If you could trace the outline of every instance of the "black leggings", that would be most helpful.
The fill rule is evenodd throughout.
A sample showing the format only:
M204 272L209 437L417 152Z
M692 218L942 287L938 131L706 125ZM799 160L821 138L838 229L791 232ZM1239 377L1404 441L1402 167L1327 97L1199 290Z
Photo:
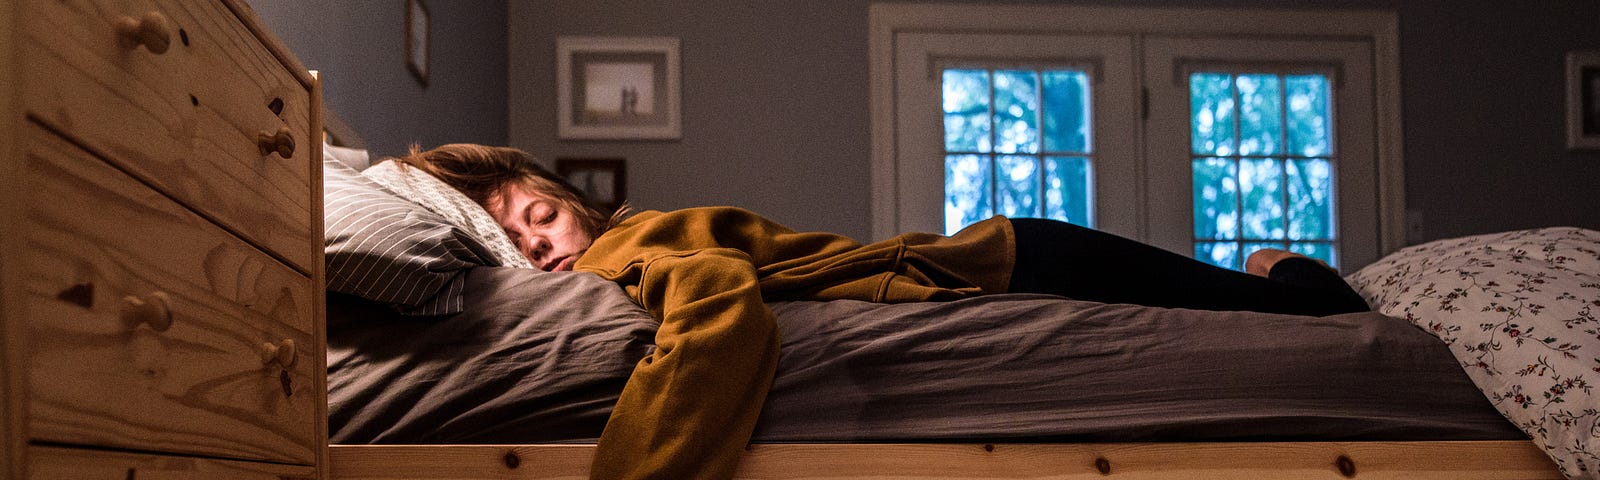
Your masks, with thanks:
M1016 233L1016 263L1012 274L1010 292L1055 294L1081 300L1209 310L1236 310L1321 316L1370 310L1362 298L1335 272L1308 258L1293 257L1277 263L1265 278L1215 266L1136 241L1063 222L1040 219L1010 219Z

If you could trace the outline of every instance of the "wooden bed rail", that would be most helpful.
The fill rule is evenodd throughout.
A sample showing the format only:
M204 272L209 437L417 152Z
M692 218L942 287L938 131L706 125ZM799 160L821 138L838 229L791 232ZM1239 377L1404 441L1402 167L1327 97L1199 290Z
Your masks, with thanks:
M1500 479L1563 479L1554 463L1530 441L1431 441L1421 442L1156 443L1090 444L758 444L751 447L739 469L738 478L763 479L1132 479L1437 479L1441 480ZM594 446L588 445L337 445L331 447L330 478L341 480L426 480L585 479Z

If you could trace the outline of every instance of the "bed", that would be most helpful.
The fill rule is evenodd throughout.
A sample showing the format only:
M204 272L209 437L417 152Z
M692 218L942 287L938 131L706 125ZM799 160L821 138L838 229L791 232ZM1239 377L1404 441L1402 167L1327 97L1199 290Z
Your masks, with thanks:
M1283 478L1570 478L1592 476L1594 408L1583 374L1595 364L1592 308L1600 294L1600 233L1568 227L1437 242L1403 250L1349 277L1380 311L1323 318L1108 305L1035 295L995 295L948 303L883 305L844 301L773 303L784 339L779 371L739 476L745 478L1225 478L1259 475ZM499 267L458 223L373 183L343 163L364 154L330 147L324 175L327 201L330 472L335 479L584 478L601 427L633 364L651 348L655 323L615 287L593 276ZM352 278L385 278L382 287L351 287ZM1510 318L1505 302L1514 296L1524 303ZM1484 265L1528 265L1508 273ZM388 206L383 215L371 215L374 202ZM339 203L360 199L361 209Z

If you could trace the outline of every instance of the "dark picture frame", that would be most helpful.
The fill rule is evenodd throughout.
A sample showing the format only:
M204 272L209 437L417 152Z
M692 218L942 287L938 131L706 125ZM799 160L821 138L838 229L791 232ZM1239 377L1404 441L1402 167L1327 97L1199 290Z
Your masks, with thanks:
M1569 52L1566 59L1567 103L1567 149L1572 150L1600 150L1600 51L1585 51L1581 52Z
M406 32L405 51L407 68L416 78L423 87L429 86L429 68L431 48L431 16L423 0L406 0L405 20Z
M558 137L562 139L589 140L671 140L681 138L680 100L679 39L672 37L578 37L564 36L557 39L558 111Z
M608 213L614 211L626 202L626 173L625 158L558 158L555 165L556 173L584 193L586 197L593 205L602 209Z

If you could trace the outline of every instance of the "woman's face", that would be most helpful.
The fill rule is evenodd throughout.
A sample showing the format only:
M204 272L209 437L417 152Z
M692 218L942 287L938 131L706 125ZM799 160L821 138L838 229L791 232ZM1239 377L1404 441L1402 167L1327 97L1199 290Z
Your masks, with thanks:
M536 267L546 271L567 271L572 269L572 265L587 249L593 240L585 231L577 216L552 197L522 184L515 184L503 189L489 199L489 213L507 232L512 242Z

